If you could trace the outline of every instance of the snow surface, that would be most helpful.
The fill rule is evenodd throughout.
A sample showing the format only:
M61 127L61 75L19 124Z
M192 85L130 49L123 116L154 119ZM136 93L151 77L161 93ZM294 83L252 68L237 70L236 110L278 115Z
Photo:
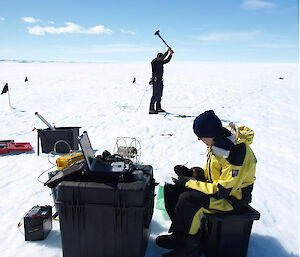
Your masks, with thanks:
M33 114L37 111L52 124L58 126L81 126L80 132L87 130L93 147L100 153L106 149L113 152L117 136L136 137L142 144L142 162L153 166L156 180L163 183L175 165L188 162L187 166L204 166L206 161L206 146L197 140L192 129L193 118L181 118L159 115L148 115L149 101L152 93L148 82L151 75L150 63L36 63L0 62L0 89L8 82L12 108L8 104L8 94L0 95L0 140L12 139L18 142L30 142L35 150L31 153L0 156L0 193L1 197L0 214L0 248L1 256L10 257L20 256L25 257L62 257L59 223L54 220L54 228L45 241L25 242L22 229L18 230L17 225L21 218L34 205L54 204L49 189L43 186L37 179L40 174L51 167L47 154L37 155L37 132L31 129L47 127ZM206 110L213 109L226 126L231 120L239 125L246 125L255 131L255 137L252 146L258 160L252 206L261 213L260 221L254 221L249 246L248 257L292 257L299 256L299 174L299 85L298 64L212 63L178 63L174 60L165 67L165 84L162 107L171 112L196 116ZM146 257L159 256L165 251L155 245L155 236L167 232L170 222L163 211L155 209ZM47 181L47 172L39 179ZM58 156L51 156L50 161L54 162ZM171 132L174 136L160 136ZM23 82L27 75L28 82ZM135 76L137 83L132 83Z

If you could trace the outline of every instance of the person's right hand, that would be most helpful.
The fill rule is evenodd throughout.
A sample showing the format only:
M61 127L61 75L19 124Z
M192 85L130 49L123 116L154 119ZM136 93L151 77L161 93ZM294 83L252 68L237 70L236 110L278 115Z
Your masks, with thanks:
M175 185L175 186L183 188L185 188L186 181L187 182L191 179L184 177L179 177L176 179L177 178L172 178L172 180Z
M181 176L192 177L193 175L193 171L185 166L183 165L176 165L174 168L175 173L179 176Z

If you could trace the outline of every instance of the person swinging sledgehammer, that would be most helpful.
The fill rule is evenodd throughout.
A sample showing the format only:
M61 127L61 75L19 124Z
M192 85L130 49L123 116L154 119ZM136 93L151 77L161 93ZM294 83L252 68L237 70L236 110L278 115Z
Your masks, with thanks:
M166 111L161 108L161 99L163 91L163 71L164 73L163 65L167 63L171 60L173 54L173 50L169 47L167 51L163 54L162 53L158 53L156 58L152 60L151 64L152 68L152 74L151 83L153 87L153 94L151 99L150 104L149 114L157 114L160 112L164 112ZM168 53L169 51L169 56L167 57Z

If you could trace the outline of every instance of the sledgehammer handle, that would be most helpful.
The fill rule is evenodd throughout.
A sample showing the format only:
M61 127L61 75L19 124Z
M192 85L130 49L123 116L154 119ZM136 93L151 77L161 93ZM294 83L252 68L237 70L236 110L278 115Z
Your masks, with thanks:
M35 112L35 115L37 115L39 119L43 122L53 131L57 130L50 124L40 115L39 116L38 112Z
M161 34L157 34L159 37L165 44L168 48L172 48L170 47L169 46L165 41L160 35Z
M159 30L155 32L155 36L156 34L164 43L168 48L172 50L173 54L174 52L171 48L160 35L159 32Z

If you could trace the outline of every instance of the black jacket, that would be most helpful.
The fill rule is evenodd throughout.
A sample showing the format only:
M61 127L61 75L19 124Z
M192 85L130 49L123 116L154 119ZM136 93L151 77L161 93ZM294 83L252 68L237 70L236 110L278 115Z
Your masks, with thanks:
M169 55L167 59L165 59L168 54L168 51L166 51L160 58L156 57L156 58L152 60L151 64L152 68L152 76L153 80L156 76L157 79L162 79L164 70L163 69L163 64L165 64L169 62L171 60L172 56L173 55Z

